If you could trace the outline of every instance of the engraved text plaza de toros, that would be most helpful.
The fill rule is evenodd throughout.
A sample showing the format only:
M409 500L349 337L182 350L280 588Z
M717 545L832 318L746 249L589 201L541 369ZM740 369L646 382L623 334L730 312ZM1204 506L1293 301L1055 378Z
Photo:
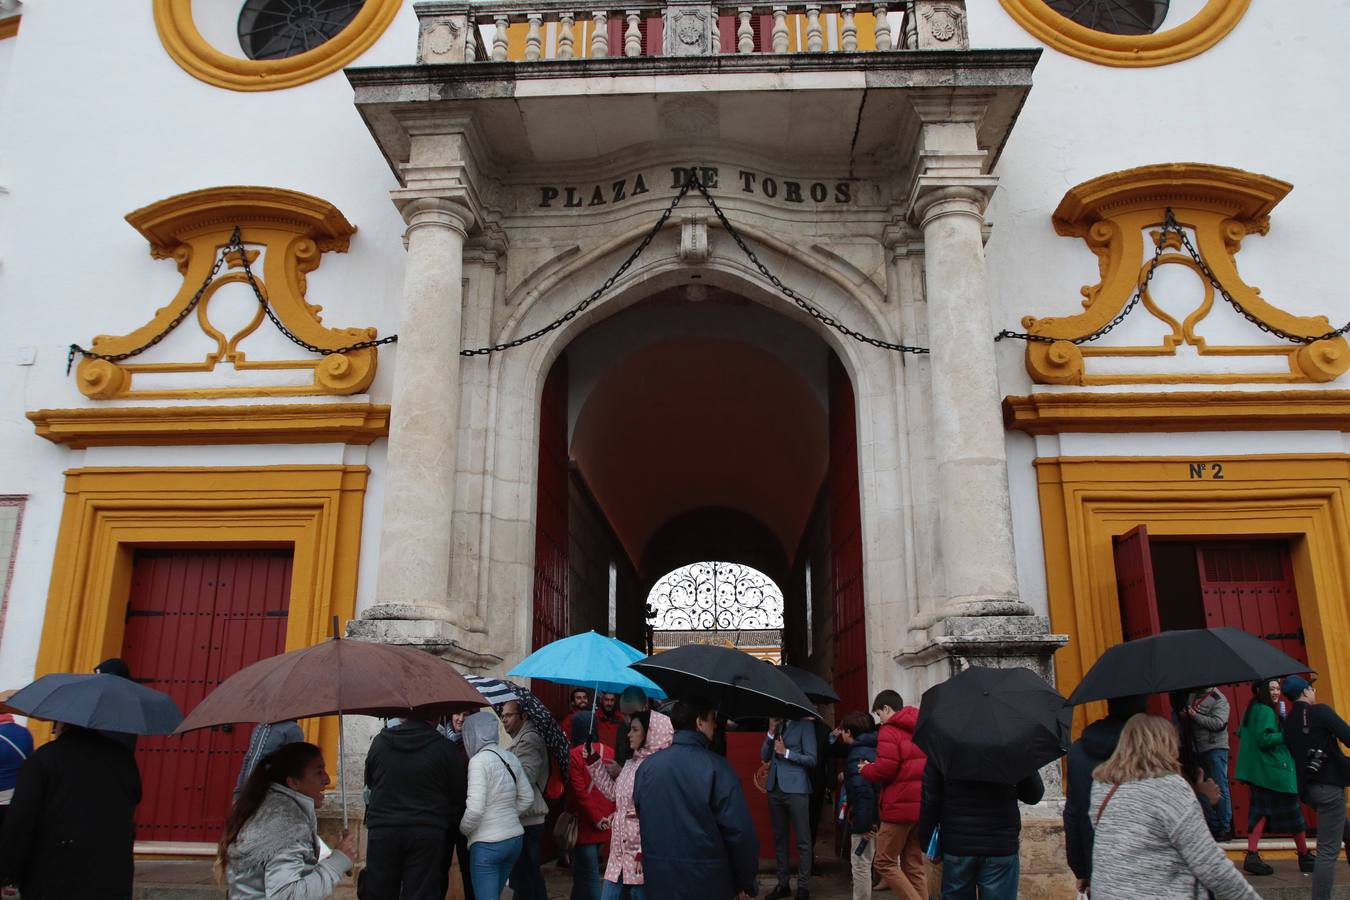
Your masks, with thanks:
M738 170L730 184L724 184L718 167L671 167L670 190L678 190L693 176L710 190L732 188L768 199L791 203L820 203L848 204L853 200L852 184L848 181L812 181L778 178L746 170ZM559 207L564 208L594 207L618 203L650 192L649 182L654 183L655 177L638 174L603 183L583 186L541 186L539 208Z

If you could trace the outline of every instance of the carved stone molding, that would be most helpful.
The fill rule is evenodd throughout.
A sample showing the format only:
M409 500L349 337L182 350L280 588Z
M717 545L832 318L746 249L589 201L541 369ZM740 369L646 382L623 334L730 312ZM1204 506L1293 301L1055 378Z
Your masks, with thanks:
M671 4L664 9L663 54L668 57L707 56L716 55L718 46L717 23L717 13L714 7L703 5L687 5Z
M308 195L278 188L232 186L206 189L171 197L129 214L126 220L148 240L153 258L174 260L183 279L176 295L139 328L125 335L95 335L90 349L113 356L143 346L182 313L203 284L235 227L239 227L257 283L278 319L300 339L314 346L336 349L376 337L375 328L329 328L319 316L322 308L306 299L307 274L317 269L325 252L345 252L356 229L332 203ZM119 362L86 358L76 367L79 390L92 399L333 395L349 395L366 390L376 374L377 348L295 359L249 360L239 345L265 323L262 306L243 328L219 327L212 319L210 300L223 285L246 283L242 260L235 254L205 290L193 315L178 327L199 327L216 345L203 359L142 362L135 357ZM226 384L194 388L137 387L135 379L148 373L211 373L223 362L239 370L311 370L313 383L287 386Z
M1222 302L1172 235L1160 259L1160 265L1180 265L1194 272L1203 284L1201 303L1179 320L1160 308L1146 290L1134 315L1153 315L1168 328L1160 344L1135 347L1071 341L1091 334L1113 320L1129 302L1157 246L1166 208L1171 207L1178 222L1193 235L1195 248L1221 285L1258 324L1300 337L1316 337L1336 328L1325 316L1297 316L1275 307L1239 276L1235 258L1245 236L1268 232L1270 212L1293 186L1279 180L1241 170L1204 164L1185 163L1148 166L1112 173L1073 187L1051 217L1058 235L1081 238L1098 258L1101 281L1082 288L1084 312L1068 317L1024 317L1021 324L1028 333L1059 339L1052 343L1028 342L1025 366L1035 382L1048 384L1203 383L1298 383L1331 381L1350 369L1350 348L1343 337L1300 344L1275 340L1243 345L1208 344L1201 329L1216 300ZM1181 345L1188 345L1200 356L1241 358L1284 357L1288 364L1287 372L1256 371L1190 372L1170 370L1160 359L1175 356ZM1161 361L1156 371L1138 374L1094 374L1090 360L1106 357L1154 357Z

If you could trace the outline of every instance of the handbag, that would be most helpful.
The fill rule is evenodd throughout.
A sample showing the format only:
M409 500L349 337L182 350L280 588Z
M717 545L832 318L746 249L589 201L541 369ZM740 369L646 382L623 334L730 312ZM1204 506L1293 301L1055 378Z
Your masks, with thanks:
M555 844L559 849L566 850L572 849L576 846L578 838L578 820L576 815L568 811L563 811L555 822L553 830L553 836Z

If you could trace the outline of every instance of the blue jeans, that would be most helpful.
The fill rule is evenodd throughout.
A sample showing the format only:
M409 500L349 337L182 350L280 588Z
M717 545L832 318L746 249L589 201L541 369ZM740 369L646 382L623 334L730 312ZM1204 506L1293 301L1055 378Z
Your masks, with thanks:
M571 900L601 900L601 882L599 866L599 844L578 844L571 850L572 880Z
M1008 900L1017 900L1020 873L1020 860L1017 854L1006 856L962 856L944 853L942 857L942 877L941 900Z
M470 845L470 857L471 879L476 900L499 900L512 869L521 853L524 840L520 835L506 840L495 842L478 842Z
M644 885L625 885L622 881L614 882L606 880L603 884L601 900L645 900Z
M1210 831L1216 836L1229 830L1232 825L1232 811L1229 780L1229 751L1226 747L1198 752L1196 758L1208 777L1218 784L1220 792L1219 802L1213 807L1201 802Z

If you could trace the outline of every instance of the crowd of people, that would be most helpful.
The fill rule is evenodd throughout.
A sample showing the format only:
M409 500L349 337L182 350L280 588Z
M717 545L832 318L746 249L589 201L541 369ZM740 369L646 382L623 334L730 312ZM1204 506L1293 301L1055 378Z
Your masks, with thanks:
M759 897L759 840L741 779L725 755L725 722L712 702L695 698L657 704L634 687L620 695L575 690L560 721L518 699L474 714L389 721L373 740L364 765L366 841L356 894L364 900L444 900L456 860L465 900L496 900L509 884L514 898L545 900L545 823L554 811L553 843L571 872L571 900L748 900ZM1004 900L1019 896L1021 805L1039 803L1046 789L1037 771L1013 783L948 778L914 741L918 710L893 690L882 690L869 711L851 710L830 731L819 718L768 721L760 747L760 783L773 835L776 880L766 900L809 900L818 816L811 798L837 775L835 821L846 842L854 900L868 898L881 883L899 900L929 897L927 860L941 863L941 897ZM1227 791L1229 703L1220 689L1206 689L1172 697L1172 719L1149 714L1146 697L1112 699L1106 717L1089 725L1069 751L1065 772L1064 847L1080 893L1101 900L1138 897L1248 899L1258 896L1218 843L1232 835L1232 801ZM139 773L125 737L58 725L55 740L34 751L31 733L8 716L0 716L0 880L19 884L24 898L130 897ZM1339 852L1350 836L1345 811L1350 726L1317 698L1308 678L1255 682L1238 731L1236 778L1248 787L1246 872L1258 876L1272 871L1258 853L1262 834L1292 834L1315 900L1330 897ZM345 834L331 848L319 838L317 813L331 784L325 759L294 721L254 729L216 856L216 869L231 898L323 898L362 862L355 837ZM544 734L560 726L571 747L561 768ZM1317 854L1308 850L1301 802L1317 812Z

